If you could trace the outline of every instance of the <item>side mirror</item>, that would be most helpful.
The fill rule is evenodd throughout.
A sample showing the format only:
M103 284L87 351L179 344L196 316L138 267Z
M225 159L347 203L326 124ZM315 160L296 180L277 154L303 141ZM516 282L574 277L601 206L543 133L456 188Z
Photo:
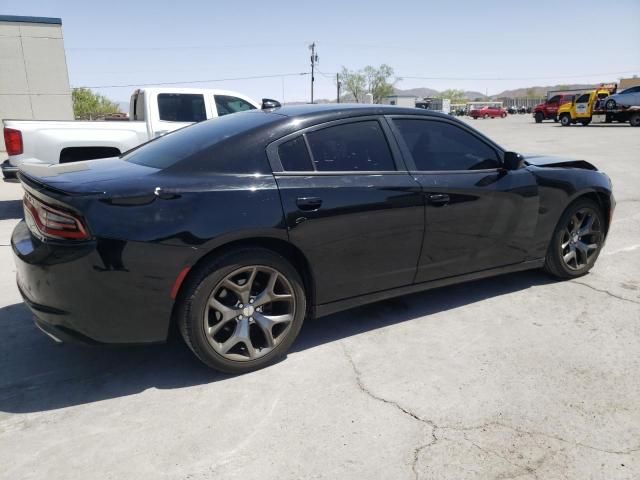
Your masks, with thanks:
M271 109L280 108L282 105L276 100L265 98L263 98L261 107L263 110L267 110Z
M503 165L506 170L516 170L521 168L524 164L524 157L518 153L508 151L510 152L505 152L503 161Z

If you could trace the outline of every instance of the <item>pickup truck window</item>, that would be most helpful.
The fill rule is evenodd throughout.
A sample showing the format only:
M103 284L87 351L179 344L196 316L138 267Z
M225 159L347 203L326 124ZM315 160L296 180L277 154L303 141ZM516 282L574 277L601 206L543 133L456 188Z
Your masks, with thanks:
M244 133L284 118L278 115L247 112L185 127L154 139L122 156L123 160L137 164L160 169L172 167L175 172L193 171L219 173L253 173L264 170L266 162L264 151L253 157L248 155L240 161L238 157L242 157L242 139L246 138Z
M158 95L158 105L160 120L178 122L199 122L206 119L206 114L203 94L175 94L163 93Z
M246 101L242 99L233 96L221 95L214 95L215 102L218 114L218 116L222 116L237 112L255 109L255 107Z
M581 95L576 101L576 103L586 103L588 102L590 97L590 93L588 93Z
M552 103L558 103L560 99L560 97L561 96L557 95L552 97L548 100L547 99L547 103L551 104Z

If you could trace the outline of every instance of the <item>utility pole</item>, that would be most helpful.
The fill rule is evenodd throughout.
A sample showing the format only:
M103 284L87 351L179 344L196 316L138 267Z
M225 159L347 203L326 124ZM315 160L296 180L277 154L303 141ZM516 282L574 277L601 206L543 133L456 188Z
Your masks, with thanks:
M336 77L337 95L337 103L340 103L340 99L341 91L340 93L341 88L341 84L339 76L339 73L336 73Z
M311 102L313 105L314 101L314 79L315 81L314 75L315 65L318 61L318 56L315 51L316 45L314 41L309 47L311 51L310 62L311 60Z

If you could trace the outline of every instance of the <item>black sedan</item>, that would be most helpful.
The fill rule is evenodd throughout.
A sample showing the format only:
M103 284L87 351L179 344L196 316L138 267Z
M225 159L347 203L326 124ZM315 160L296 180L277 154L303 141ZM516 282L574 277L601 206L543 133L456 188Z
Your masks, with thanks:
M435 287L527 269L544 268L557 278L581 277L592 268L605 241L615 203L609 178L585 161L521 155L509 152L456 118L426 110L368 105L309 105L240 113L190 126L150 142L116 158L64 164L51 167L24 166L18 175L24 188L24 217L12 234L18 286L39 327L55 339L110 344L164 342L173 321L194 353L207 365L228 372L244 372L268 365L287 352L308 316L319 317L362 304Z

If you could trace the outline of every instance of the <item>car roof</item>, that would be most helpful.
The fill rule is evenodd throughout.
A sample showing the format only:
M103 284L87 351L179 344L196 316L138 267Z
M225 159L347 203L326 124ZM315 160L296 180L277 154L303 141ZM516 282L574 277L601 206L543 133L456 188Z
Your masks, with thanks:
M431 117L450 118L450 116L439 112L431 111L420 108L403 107L390 105L346 103L334 104L316 104L294 105L286 105L269 111L276 114L294 118L304 117L333 118L337 119L342 118L347 118L355 116L376 115L415 115Z

